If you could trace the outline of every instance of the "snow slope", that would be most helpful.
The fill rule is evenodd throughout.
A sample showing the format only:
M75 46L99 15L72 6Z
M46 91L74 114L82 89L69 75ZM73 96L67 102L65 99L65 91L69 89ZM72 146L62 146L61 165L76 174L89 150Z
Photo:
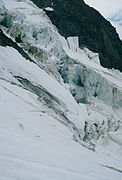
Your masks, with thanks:
M50 112L43 102L39 101L37 95L23 88L21 84L13 77L18 75L33 81L34 84L38 83L46 88L53 88L56 98L62 97L56 91L61 93L65 98L63 99L65 103L70 110L71 103L74 110L78 107L72 104L75 104L73 99L70 95L68 90L63 87L54 79L40 69L33 63L31 63L23 58L17 51L9 47L0 47L1 52L0 59L0 67L1 71L0 76L0 111L1 109L0 118L0 180L15 179L44 179L48 180L53 179L79 179L83 178L84 180L91 179L97 180L98 178L102 180L115 179L120 179L121 173L104 167L106 164L112 168L117 162L117 169L121 168L121 158L119 161L113 158L108 161L108 157L88 150L73 140L72 133L69 128L56 119L54 112ZM53 83L55 86L50 87L49 83ZM40 83L38 80L39 74L40 72ZM36 72L36 79L34 76L34 72ZM34 65L36 69L33 71Z
M23 57L17 50L12 47L5 46L0 46L0 163L0 180L32 180L50 180L54 179L63 180L67 179L76 180L99 180L113 180L115 179L120 180L122 175L122 124L121 120L122 116L122 105L121 100L122 96L122 76L120 72L113 70L109 70L101 67L99 61L99 55L91 52L87 49L79 49L77 37L70 37L66 40L59 34L43 11L39 9L28 0L17 1L15 0L1 0L0 5L1 10L0 17L1 22L5 17L8 27L1 26L5 33L14 39L21 34L21 41L20 45L30 55L33 60L31 62ZM77 78L80 73L81 79L84 78L85 89L79 86ZM77 103L77 97L86 96L87 103ZM62 75L63 71L70 79L66 82ZM72 90L76 90L76 97L72 96ZM9 22L12 23L9 28ZM93 86L96 82L97 86ZM96 91L96 98L94 95Z

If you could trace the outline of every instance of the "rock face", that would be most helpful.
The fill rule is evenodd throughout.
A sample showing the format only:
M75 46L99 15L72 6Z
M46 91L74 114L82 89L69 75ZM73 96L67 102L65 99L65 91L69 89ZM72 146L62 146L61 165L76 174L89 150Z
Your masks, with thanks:
M100 56L101 64L103 66L109 68L113 68L118 69L122 72L122 43L118 36L115 29L108 21L103 18L99 12L85 4L84 1L78 0L71 0L69 4L69 0L30 0L32 1L39 7L45 9L46 13L53 23L58 29L61 34L66 37L73 36L77 36L79 37L80 45L81 48L85 46L86 47L95 52L98 52ZM51 8L46 8L49 7Z
M109 19L113 26L116 27L117 31L119 34L120 39L122 40L122 10L120 10L120 11L109 17Z
M25 52L22 48L18 46L16 42L13 41L9 38L3 33L2 29L0 29L0 46L2 46L6 47L7 46L15 48L24 58L29 60L33 62L33 60L29 57L27 53L25 53Z

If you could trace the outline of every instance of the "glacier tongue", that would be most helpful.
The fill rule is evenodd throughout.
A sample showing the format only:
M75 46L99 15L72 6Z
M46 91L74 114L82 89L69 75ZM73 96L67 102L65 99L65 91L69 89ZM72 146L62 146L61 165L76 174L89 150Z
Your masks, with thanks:
M24 180L43 179L49 180L54 179L85 179L83 180L96 179L106 180L113 179L119 179L121 175L121 149L119 143L115 143L113 139L119 136L117 135L111 134L109 139L109 135L105 134L104 141L100 142L96 149L97 153L89 150L74 141L73 138L77 141L79 141L75 127L80 129L84 123L85 118L89 117L89 126L94 122L99 124L101 119L105 118L105 114L111 112L112 108L108 109L104 107L98 111L99 107L94 107L95 105L88 106L80 104L78 105L72 97L68 90L53 77L49 75L35 64L25 59L12 47L0 47L0 105L1 109L0 118L0 175L0 179L20 179ZM89 135L93 136L92 128L89 128L89 132L87 131L84 137L89 133ZM114 153L109 151L110 147L114 148L115 155ZM113 124L108 128L119 128ZM86 144L80 141L82 145L86 146ZM101 147L105 147L105 149L100 150ZM60 115L58 112L57 108L59 108ZM91 138L88 136L87 140ZM85 128L88 130L88 126ZM106 143L107 140L109 144Z
M0 119L1 121L0 130L0 160L2 165L0 165L0 179L47 179L69 179L78 180L99 179L104 180L115 179L119 179L122 172L122 142L121 138L122 126L122 74L118 71L106 69L100 66L99 55L90 51L86 48L80 49L77 37L70 37L66 39L60 35L42 9L38 9L33 3L28 0L2 0L0 3L0 27L9 38L18 43L19 46L22 47L26 54L30 56L30 60L24 58L10 42L9 46L5 41L3 46L1 39L0 42L0 103L1 110ZM97 152L93 152L87 149L91 149Z

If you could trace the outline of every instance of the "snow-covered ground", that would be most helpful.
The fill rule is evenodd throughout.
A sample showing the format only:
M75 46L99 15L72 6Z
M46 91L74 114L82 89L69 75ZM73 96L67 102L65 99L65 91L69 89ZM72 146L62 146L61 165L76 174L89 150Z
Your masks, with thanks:
M56 80L52 78L40 69L33 63L31 63L23 58L17 51L12 48L8 48L0 47L1 52L0 55L0 67L1 71L0 76L0 147L0 180L12 180L16 179L27 180L35 179L44 180L59 179L63 180L68 179L77 180L83 179L85 180L94 179L108 180L121 179L121 174L120 172L122 163L121 152L113 156L105 154L101 151L93 152L87 149L73 140L72 133L69 128L56 119L54 112L50 113L48 109L38 98L35 94L23 88L16 79L13 78L14 75L29 79L33 78L33 83L35 84L38 78L38 72L41 75L39 84L46 88L53 88L55 95L55 97L60 99L60 94L56 94L56 90L64 96L63 100L65 104L73 107L74 102L65 88L58 84ZM54 86L49 87L45 86L50 85L52 83ZM34 81L34 74L35 74L37 75ZM32 71L35 65L36 70ZM82 117L86 115L82 113ZM80 116L82 120L81 114Z
M12 26L11 28L0 27L13 38L21 30L26 31L22 40L22 45L28 53L28 49L24 46L30 43L29 47L35 46L39 51L43 50L47 56L47 62L38 62L39 55L35 56L32 53L31 56L36 63L31 62L23 57L17 50L12 47L6 47L0 46L0 180L78 180L121 180L122 176L122 112L121 94L122 92L122 74L118 71L106 69L100 66L99 59L99 55L92 52L85 48L80 51L77 37L65 39L59 35L56 29L51 23L43 11L39 9L28 0L23 0L19 1L13 0L1 0L0 5L2 12L0 15L1 20L6 13L13 15ZM90 94L90 83L95 83L98 75L98 79L99 83L97 89L103 95L95 98L91 95L87 96L91 98L87 104L77 103L75 99L70 92L69 88L76 85L71 83L64 84L63 80L57 70L55 66L65 66L65 62L59 62L64 58L68 57L66 63L71 62L70 66L72 71L71 78L77 64L81 69L85 67L87 72L86 91ZM109 95L109 91L115 94L113 96ZM81 70L81 76L85 76L85 72L83 75ZM111 105L111 98L113 98Z

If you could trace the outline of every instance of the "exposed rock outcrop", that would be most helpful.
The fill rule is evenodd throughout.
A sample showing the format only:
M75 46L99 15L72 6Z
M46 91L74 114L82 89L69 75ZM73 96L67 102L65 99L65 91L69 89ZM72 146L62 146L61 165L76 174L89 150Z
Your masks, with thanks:
M52 22L58 29L61 34L66 37L73 36L78 36L80 41L80 46L81 48L85 46L86 47L95 52L98 52L100 56L100 59L102 66L109 68L113 68L118 69L122 72L122 43L114 27L106 20L105 20L99 12L85 4L83 0L71 0L69 3L69 0L30 0L32 1L39 7L43 8L48 16L49 16ZM52 11L48 11L50 10L45 9L46 7L50 7L54 10Z

